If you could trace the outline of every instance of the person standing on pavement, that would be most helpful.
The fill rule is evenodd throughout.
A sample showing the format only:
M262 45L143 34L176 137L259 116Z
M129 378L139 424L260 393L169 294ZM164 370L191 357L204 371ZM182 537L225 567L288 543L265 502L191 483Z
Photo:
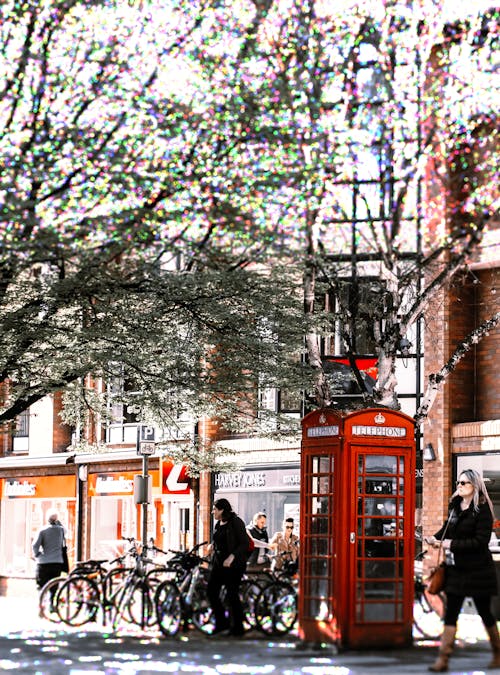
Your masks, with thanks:
M51 579L60 575L63 570L63 547L65 544L65 532L56 511L50 511L47 515L48 525L39 531L33 543L32 548L35 559L37 563L36 578L37 587L39 590Z
M446 564L445 587L446 601L443 632L437 660L428 669L433 672L444 672L448 670L448 661L453 649L458 619L465 597L472 597L490 639L494 657L488 668L500 668L500 638L495 618L492 613L491 604L492 597L498 593L495 566L488 546L491 537L494 519L494 510L482 477L475 469L467 469L461 473L457 482L457 488L450 500L447 520L436 534L426 539L426 543L437 548L441 540L446 556Z
M276 571L282 570L286 563L295 563L298 558L298 550L299 540L298 536L293 533L294 525L294 519L290 517L284 520L282 530L274 534L270 542L270 546L275 550L275 556L273 566Z
M243 609L239 594L241 580L246 568L248 547L249 542L244 522L233 510L228 500L221 497L214 502L212 513L216 521L211 547L211 563L207 589L207 594L215 619L215 628L211 635L216 635L226 631L235 636L240 636L244 634L243 619ZM224 605L221 600L220 593L223 586L226 590L226 597L230 610L230 618L226 617Z
M268 532L266 526L267 518L264 512L259 512L253 515L252 521L247 527L247 532L254 541L255 547L248 559L248 569L252 571L257 571L269 565L270 561L269 557L265 552L270 548Z

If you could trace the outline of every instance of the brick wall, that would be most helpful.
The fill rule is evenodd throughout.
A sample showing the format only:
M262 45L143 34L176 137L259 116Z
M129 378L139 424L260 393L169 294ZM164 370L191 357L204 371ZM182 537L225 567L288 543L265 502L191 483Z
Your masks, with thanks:
M500 389L496 376L497 366L500 361L500 331L497 327L468 352L450 376L437 397L428 419L424 426L424 443L431 442L437 452L437 461L424 463L423 522L424 535L434 531L441 522L446 511L448 499L453 490L452 481L452 458L454 453L484 451L484 437L486 426L476 424L482 421L500 419ZM458 277L449 290L444 291L433 301L426 318L425 347L425 374L436 372L447 360L459 342L484 320L491 317L499 308L500 298L497 300L498 270L489 268ZM458 426L462 431L459 435L455 430ZM452 441L452 431L456 437Z
M475 276L464 274L456 278L450 290L450 307L449 352L452 353L457 345L476 327L476 294L477 286ZM453 423L461 423L475 421L475 374L476 356L475 347L465 355L449 378L451 409L451 418Z
M57 392L52 395L53 403L53 414L52 449L54 453L65 452L70 444L71 442L71 428L67 425L62 423L59 413L62 408L62 396L61 392Z
M480 341L476 349L477 353L476 376L476 395L477 401L476 420L493 420L500 419L500 389L499 382L500 348L500 331L498 326ZM478 300L477 304L478 310L478 324L489 318L496 312L500 311L499 268L480 270L476 273L479 280L477 286Z
M213 519L211 511L212 507L212 474L209 472L204 472L200 475L199 482L199 494L198 519L199 524L198 541L210 541L211 537ZM220 439L221 433L220 425L217 420L204 418L200 423L198 431L200 437L204 443L209 443Z
M437 396L428 418L424 424L424 443L432 443L437 455L436 461L424 462L422 525L424 536L433 533L440 525L446 512L451 486L451 449L450 416L450 388L446 383ZM447 293L443 291L433 299L426 317L426 326L424 342L425 364L425 376L438 371L449 357L449 335L450 317L454 307Z
M4 456L12 450L12 423L8 422L0 425L0 456ZM9 387L9 382L0 382L0 403L4 403L8 395Z

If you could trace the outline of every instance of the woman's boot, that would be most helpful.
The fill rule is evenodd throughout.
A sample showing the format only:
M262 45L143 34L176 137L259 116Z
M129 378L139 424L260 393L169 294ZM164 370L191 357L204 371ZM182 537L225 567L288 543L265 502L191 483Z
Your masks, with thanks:
M486 629L489 636L490 641L493 653L493 660L489 663L488 668L493 669L500 669L500 637L498 629L496 623L494 625Z
M441 638L441 640L438 657L434 664L428 668L429 671L436 672L444 672L448 670L448 661L453 649L456 631L456 626L449 626L445 625Z

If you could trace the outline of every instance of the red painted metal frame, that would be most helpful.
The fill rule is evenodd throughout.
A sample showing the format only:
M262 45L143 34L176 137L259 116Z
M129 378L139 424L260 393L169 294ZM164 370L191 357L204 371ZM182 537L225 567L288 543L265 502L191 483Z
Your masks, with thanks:
M303 419L301 478L301 538L299 604L299 632L304 640L314 642L334 642L340 647L372 647L410 645L412 636L415 485L415 445L413 420L400 412L377 408L360 411L343 417L331 410L314 411ZM369 508L381 509L383 502L396 513L384 519L382 512L366 513ZM371 535L368 525L382 528L383 535Z
M303 431L301 473L300 529L301 535L299 561L299 629L302 639L313 642L338 642L338 637L334 618L337 613L338 580L335 572L337 551L338 496L336 486L337 477L336 467L340 459L342 418L331 410L319 410L309 414L302 421Z

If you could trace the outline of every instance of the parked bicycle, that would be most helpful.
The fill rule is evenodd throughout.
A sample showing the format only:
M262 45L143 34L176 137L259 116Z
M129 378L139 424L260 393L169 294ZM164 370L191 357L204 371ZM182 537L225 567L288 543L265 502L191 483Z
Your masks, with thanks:
M113 629L117 628L121 620L134 624L144 629L154 627L156 623L155 596L157 589L161 584L165 574L168 574L168 566L162 563L157 563L149 554L152 550L146 546L139 549L135 546L129 553L134 561L134 566L123 576L119 586L113 596L113 604L114 610L112 623ZM155 551L163 551L154 546Z
M52 613L43 612L51 620L61 620L68 625L78 626L95 621L100 613L103 624L112 623L116 627L121 617L128 622L138 623L141 627L145 626L142 607L145 601L137 598L138 585L135 581L137 577L147 577L144 582L144 587L148 586L149 606L153 608L152 599L159 581L151 575L151 569L164 567L146 557L148 549L138 549L138 544L134 538L123 537L130 545L128 550L121 556L111 561L101 560L90 560L79 562L68 576L57 580L57 586L50 602ZM44 589L40 597L43 609L49 604L47 599L51 589ZM135 594L129 597L132 590L131 581L132 577L134 581ZM125 566L131 561L135 563L133 567ZM129 606L124 610L127 601ZM150 608L149 615L153 614Z
M277 555L283 556L284 560L277 570L273 564L267 583L263 583L259 593L248 599L247 603L252 607L253 623L256 628L267 635L285 634L291 631L296 624L298 614L297 591L297 562L292 560L288 551Z
M54 620L60 620L71 626L80 626L86 623L96 620L98 612L102 610L103 623L106 623L107 616L113 607L113 599L117 589L128 570L124 565L128 553L111 561L101 560L90 560L78 562L68 575L59 581L52 603L52 613L47 618ZM47 603L43 594L50 593L51 588L43 588L40 603L45 607Z
M203 542L186 551L169 551L175 555L166 563L166 570L171 572L171 577L161 582L158 587L155 594L155 603L157 623L163 634L167 636L174 636L182 627L185 631L191 624L201 632L209 633L213 628L211 620L212 615L206 592L208 576L208 559L198 555L197 551L208 542Z

